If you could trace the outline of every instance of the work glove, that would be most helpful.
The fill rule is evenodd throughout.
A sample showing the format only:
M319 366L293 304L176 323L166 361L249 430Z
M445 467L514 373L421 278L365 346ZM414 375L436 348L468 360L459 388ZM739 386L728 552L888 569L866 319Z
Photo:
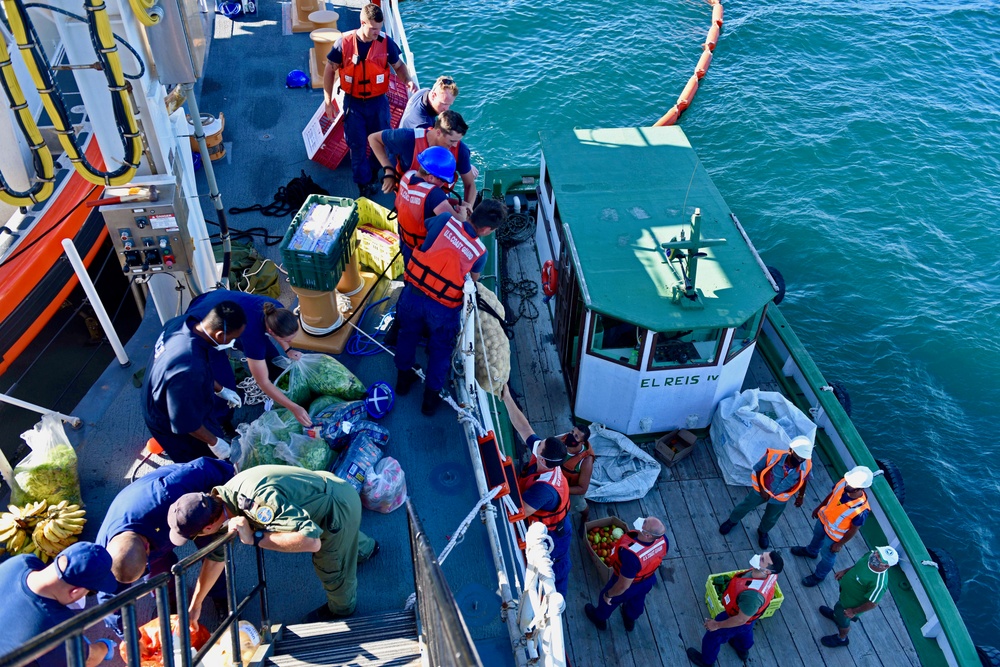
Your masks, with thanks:
M234 390L229 388L224 387L216 392L216 396L221 398L227 402L230 408L235 409L242 407L242 400L238 393Z
M231 447L225 440L218 438L215 445L209 445L210 450L217 458L224 460L228 459L231 453Z

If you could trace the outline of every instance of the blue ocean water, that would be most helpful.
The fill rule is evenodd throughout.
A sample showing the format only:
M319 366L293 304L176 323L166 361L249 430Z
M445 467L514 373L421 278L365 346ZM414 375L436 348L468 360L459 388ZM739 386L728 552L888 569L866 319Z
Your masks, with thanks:
M995 464L1000 430L1000 238L994 230L1000 206L1000 12L997 2L815 0L808 3L760 3L726 1L725 25L710 71L681 124L714 180L768 263L781 269L790 290L782 309L828 379L843 382L852 396L855 424L874 454L897 462L907 482L907 511L928 546L946 547L959 565L965 580L960 608L976 642L996 644L1000 629L994 594L1000 585L1000 468ZM712 11L702 0L626 5L605 0L554 0L544 3L485 0L422 0L403 2L402 11L418 70L426 84L439 74L455 75L462 89L455 107L473 126L467 138L479 167L537 163L537 131L546 128L650 125L671 106L694 68Z

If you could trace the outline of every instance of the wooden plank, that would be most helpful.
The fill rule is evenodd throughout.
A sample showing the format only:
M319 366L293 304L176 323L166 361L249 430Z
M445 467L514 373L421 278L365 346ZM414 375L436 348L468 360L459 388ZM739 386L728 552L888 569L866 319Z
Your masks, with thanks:
M718 534L718 527L727 519L732 509L732 502L724 481L720 478L702 480L703 484L717 520L715 526L705 526L704 531L710 531L714 528ZM751 540L746 530L734 530L726 536L718 535L727 546L729 551L734 551L752 549L756 548L756 529L752 530L755 537Z
M916 665L920 665L920 660L897 606L889 591L880 602L878 608L883 614L889 627L891 628L911 664Z
M703 557L684 558L689 580L698 600L698 611L702 616L702 626L697 642L694 646L700 650L701 637L706 631L703 626L704 620L710 616L704 600L706 583L714 568L720 568L724 571L733 568L720 566L721 562L731 562L732 555L728 552L722 553L717 552L707 554ZM736 656L735 650L724 645L715 664L725 667L742 667L743 663ZM760 664L774 664L766 661Z
M723 519L717 518L703 480L690 480L679 482L691 521L697 529L696 533L702 548L702 552L706 554L712 553L729 552L726 537L720 535L717 528Z
M675 545L676 539L669 518L669 514L664 506L660 495L657 488L654 487L640 502L641 510L643 516L650 516L658 518L664 523L665 529L665 534L668 544L668 552L665 559L677 558Z
M660 496L671 525L671 530L675 538L671 545L671 551L674 556L692 556L704 553L694 524L685 502L681 485L689 482L673 482L668 484L658 485L656 489Z
M708 437L700 438L696 444L694 452L689 457L697 472L698 478L702 479L715 478L721 478L721 471L717 464L714 449Z
M584 614L584 605L595 598L600 587L600 581L580 539L574 536L570 548L572 566L570 571L567 600L564 614L565 630L564 634L570 663L576 665L588 664L587 656L598 655L605 650L602 644L602 633L598 632Z

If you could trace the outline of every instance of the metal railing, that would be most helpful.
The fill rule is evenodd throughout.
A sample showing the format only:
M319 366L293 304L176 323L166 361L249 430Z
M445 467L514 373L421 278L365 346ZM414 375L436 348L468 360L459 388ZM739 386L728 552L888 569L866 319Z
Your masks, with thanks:
M162 573L130 588L102 604L85 610L68 620L40 634L13 651L0 657L0 667L23 667L65 644L67 667L85 667L86 660L84 633L114 613L122 612L129 667L140 667L139 626L136 615L136 603L147 595L155 594L157 614L160 622L160 635L164 667L175 667L169 604L170 585L176 586L180 638L182 646L190 646L190 631L184 574L218 548L223 547L225 552L225 572L229 612L201 650L192 658L190 650L180 651L182 667L189 667L198 663L228 628L231 633L233 647L232 658L234 667L241 667L241 657L238 618L256 594L260 593L261 616L265 643L269 641L269 619L263 551L256 548L258 583L240 602L236 603L235 574L232 549L236 534L228 533L173 566L170 574Z
M406 504L413 561L419 626L426 652L425 664L443 667L465 667L482 665L474 644L435 555L410 500L406 500Z

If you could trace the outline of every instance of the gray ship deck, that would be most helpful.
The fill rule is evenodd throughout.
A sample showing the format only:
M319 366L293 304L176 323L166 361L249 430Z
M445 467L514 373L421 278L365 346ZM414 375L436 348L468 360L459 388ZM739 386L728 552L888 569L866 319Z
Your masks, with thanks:
M708 435L699 439L694 453L671 468L663 466L657 485L641 500L614 504L591 503L590 519L616 515L629 523L636 517L653 515L664 519L671 548L657 574L658 582L647 598L646 612L632 633L626 633L617 612L608 622L608 631L598 632L583 613L584 604L595 602L602 585L582 538L574 537L573 560L565 620L569 658L572 665L614 664L622 667L688 664L685 647L700 648L706 616L705 585L710 574L744 568L757 548L756 529L762 510L752 512L726 537L716 530L746 493L746 488L726 485L717 465ZM863 615L851 630L849 648L831 649L821 646L819 638L837 632L833 623L818 614L819 605L835 605L839 589L832 575L817 588L805 588L798 582L811 571L816 562L791 556L790 546L809 543L813 524L810 513L832 487L834 481L825 465L815 461L803 508L788 507L771 534L772 548L783 550L786 568L778 580L785 599L775 616L758 621L748 665L824 665L831 667L920 665L919 660L890 594L886 595L876 609ZM512 379L513 386L539 403L524 400L526 414L542 435L541 424L555 423L559 434L570 415L569 399L560 377L550 318L539 294L535 302L542 315L535 321L522 320L514 341L518 363L512 366L521 377ZM514 280L537 279L538 263L532 241L509 253L508 268ZM759 353L755 353L744 387L780 392L780 387ZM851 565L869 549L860 534L845 549L834 568L838 570ZM742 665L733 650L723 646L717 665ZM532 388L531 378L544 378L544 394L539 383ZM578 519L573 532L581 533Z

